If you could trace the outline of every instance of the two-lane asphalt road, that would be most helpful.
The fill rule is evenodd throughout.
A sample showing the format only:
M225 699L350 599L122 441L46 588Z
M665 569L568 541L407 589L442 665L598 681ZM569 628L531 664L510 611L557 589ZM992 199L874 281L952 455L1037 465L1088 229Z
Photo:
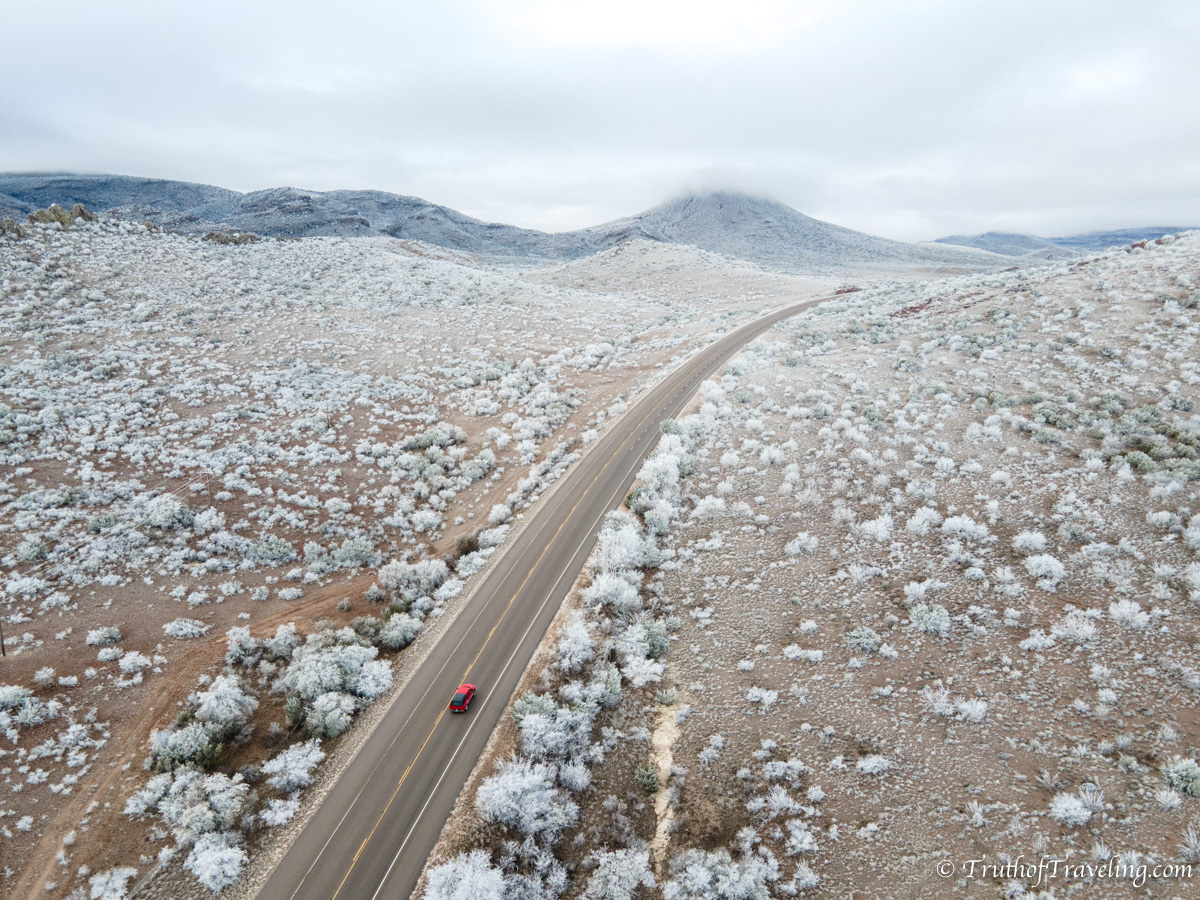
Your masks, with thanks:
M258 894L259 900L402 900L410 895L458 796L536 648L590 552L605 514L620 504L642 462L658 441L660 421L678 416L702 383L747 342L777 322L829 298L823 297L786 307L738 328L699 352L650 391L579 461L488 572L468 606L446 630L322 803ZM462 681L476 682L480 692L466 715L448 713L446 704Z

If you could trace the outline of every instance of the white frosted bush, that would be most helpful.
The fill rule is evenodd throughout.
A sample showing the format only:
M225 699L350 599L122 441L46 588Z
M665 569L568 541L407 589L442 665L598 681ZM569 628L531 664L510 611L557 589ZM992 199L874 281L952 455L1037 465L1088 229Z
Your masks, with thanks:
M1037 554L1045 550L1047 546L1047 541L1044 535L1036 531L1022 531L1013 538L1013 548L1018 552L1024 554Z
M172 495L162 495L153 499L146 505L145 520L148 525L162 529L177 529L190 527L194 520L194 513L181 501Z
M266 783L271 787L283 793L293 793L306 787L311 783L310 772L325 758L325 754L320 748L320 740L315 738L308 741L292 745L265 762L262 767L263 774L269 776Z
M804 821L799 819L791 819L786 822L787 830L787 842L785 852L789 855L796 855L801 853L814 851L818 849L817 842Z
M949 612L945 607L939 604L931 604L922 602L915 605L910 609L910 619L914 627L919 631L935 634L942 637L947 637L950 631L951 623Z
M866 626L858 626L845 635L845 640L848 646L857 651L871 653L877 652L882 644L882 640L878 633Z
M603 572L595 576L592 583L582 594L583 601L594 608L608 607L619 615L631 616L642 609L642 600L639 592L625 577L612 573Z
M236 676L219 675L215 678L207 689L197 693L192 698L196 704L195 713L196 721L213 726L218 732L233 733L241 728L258 707L258 701L244 690Z
M638 887L654 888L656 882L650 867L649 851L642 849L595 850L590 858L595 867L588 879L585 891L581 896L581 900L634 900L638 895Z
M1053 636L1047 635L1042 629L1033 629L1030 633L1029 637L1019 643L1019 645L1022 650L1040 652L1055 646L1056 642Z
M310 734L319 737L338 737L348 729L355 711L355 704L353 698L347 694L336 691L330 691L316 696L305 718L305 726Z
M390 663L385 660L374 660L364 664L351 687L354 694L361 697L372 699L381 695L391 688L393 681L393 677Z
M397 612L388 617L384 622L376 639L381 646L391 650L400 650L407 646L417 635L421 626L420 621L404 613Z
M818 546L818 539L809 535L807 532L801 532L794 537L785 547L785 553L791 557L797 557L806 554L810 554L816 551Z
M1123 599L1110 604L1109 609L1109 615L1115 622L1123 627L1135 630L1145 630L1149 622L1149 615L1143 611L1139 603L1133 600Z
M130 651L121 657L118 665L121 671L126 674L132 674L146 668L150 667L153 663L151 659L137 651Z
M1044 553L1026 558L1024 565L1029 574L1038 580L1038 586L1047 591L1054 592L1058 583L1066 576L1066 570L1062 563L1052 556Z
M703 519L712 518L723 514L726 510L726 503L724 498L710 495L702 498L696 503L692 511L691 516L696 519Z
M886 512L874 519L852 527L855 534L883 543L889 541L893 525L892 516Z
M554 786L555 767L517 757L498 761L496 773L483 781L476 794L475 805L484 817L511 827L528 836L540 836L552 844L562 831L574 823L578 815L578 807L559 789Z
M199 620L183 618L178 618L163 626L164 632L169 636L179 639L192 639L201 637L212 627Z
M196 841L184 864L209 891L217 892L234 883L238 878L247 859L247 854L240 845L238 836L228 833L209 833L200 836Z
M121 634L119 629L115 625L87 631L85 642L89 645L99 647L106 647L115 644L121 640Z
M503 872L491 866L489 853L483 850L476 850L466 854L460 854L429 871L424 900L503 900L505 882Z
M1200 764L1190 758L1176 755L1164 765L1161 770L1169 788L1194 797L1200 797Z
M581 614L575 612L565 626L556 647L556 654L559 668L564 672L568 673L576 671L593 658L595 643Z
M936 528L942 524L942 516L934 507L926 506L918 509L907 521L905 528L910 533L923 536L929 534L932 528Z
M274 827L285 825L293 819L299 807L299 801L294 799L283 800L279 799L272 799L268 801L267 808L259 813L259 817L266 825Z
M88 882L88 900L124 900L128 895L128 882L137 875L137 869L132 867L116 867L91 876Z
M747 854L740 860L734 861L727 849L721 848L710 852L697 849L686 850L674 857L670 865L670 880L664 883L662 894L664 900L765 900L770 896L769 884L778 880L778 864L754 854Z
M959 537L965 540L977 542L985 541L989 536L989 531L986 525L977 523L969 516L960 515L947 518L941 526L941 533L954 537Z
M891 764L889 760L882 756L877 754L873 754L862 758L857 762L856 767L861 774L875 775L883 774L891 768Z
M1092 813L1081 799L1076 794L1058 793L1053 799L1050 806L1050 815L1067 826L1076 827L1086 824L1090 820Z

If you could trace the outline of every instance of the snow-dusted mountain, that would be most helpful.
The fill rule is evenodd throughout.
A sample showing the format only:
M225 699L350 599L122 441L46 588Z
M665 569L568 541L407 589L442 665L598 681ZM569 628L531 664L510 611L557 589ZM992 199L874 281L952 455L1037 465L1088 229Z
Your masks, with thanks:
M989 232L977 235L955 235L937 239L935 243L979 249L1008 256L1023 256L1035 252L1042 258L1065 257L1081 253L1093 253L1143 240L1153 240L1168 234L1174 234L1192 229L1176 226L1149 226L1138 228L1091 232L1067 237L1045 238L1030 235L996 232Z
M387 235L493 257L571 259L605 250L632 239L689 244L714 253L788 269L811 271L882 267L983 267L1000 265L1004 261L976 249L892 241L816 220L774 201L731 192L713 192L677 198L633 216L574 232L550 233L482 221L421 199L376 191L309 191L293 188L278 188L244 194L211 186L122 176L55 174L0 174L0 212L21 215L56 202L68 208L78 202L95 211L146 221L179 231L237 230L275 237Z

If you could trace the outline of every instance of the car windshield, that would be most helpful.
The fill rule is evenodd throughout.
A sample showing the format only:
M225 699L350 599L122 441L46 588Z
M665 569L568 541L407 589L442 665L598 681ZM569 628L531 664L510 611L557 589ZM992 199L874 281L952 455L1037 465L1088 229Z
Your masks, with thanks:
M460 692L455 694L452 701L452 705L461 705L465 702L467 695L465 692Z

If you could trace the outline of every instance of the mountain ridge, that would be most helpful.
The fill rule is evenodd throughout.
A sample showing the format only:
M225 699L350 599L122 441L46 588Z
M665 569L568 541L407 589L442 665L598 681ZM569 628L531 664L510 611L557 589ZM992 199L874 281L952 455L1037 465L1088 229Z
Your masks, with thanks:
M1169 226L1145 226L1145 227L1086 232L1081 234L1054 238L1044 238L1028 234L991 231L976 235L954 235L935 239L934 243L978 249L1007 256L1019 257L1038 252L1045 258L1067 258L1083 253L1099 252L1114 247L1128 245L1143 240L1154 240L1166 235L1195 229L1191 227Z
M498 258L563 260L580 258L634 239L692 245L708 251L777 268L817 271L880 267L997 267L1008 263L1004 257L974 248L892 241L811 218L777 201L730 191L715 191L672 198L640 213L575 231L551 233L483 221L417 197L367 190L314 191L285 187L242 193L214 186L150 178L64 173L0 173L0 213L22 215L55 202L68 208L78 202L94 211L147 222L185 233L230 230L275 237L332 236L387 236L424 242L460 251Z

